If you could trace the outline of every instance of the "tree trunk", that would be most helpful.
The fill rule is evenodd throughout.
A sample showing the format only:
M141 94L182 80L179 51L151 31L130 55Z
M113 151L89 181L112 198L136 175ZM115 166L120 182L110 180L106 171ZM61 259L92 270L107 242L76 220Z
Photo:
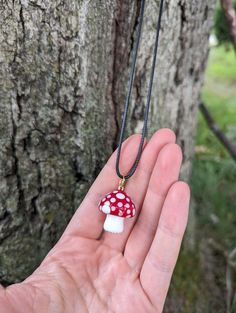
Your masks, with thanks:
M0 143L0 282L6 284L21 280L31 273L59 237L84 195L116 145L126 90L130 57L136 32L140 2L132 0L97 1L79 0L81 1L2 0L0 6L0 38L1 42L0 55ZM201 86L208 53L208 39L213 14L214 0L190 0L174 1L168 0L165 4L161 36L149 125L150 134L159 127L170 127L175 130L184 152L183 176L188 177L193 153L196 116ZM155 32L159 1L149 0L146 5L146 15L130 114L131 122L128 132L138 131L142 125L144 107Z

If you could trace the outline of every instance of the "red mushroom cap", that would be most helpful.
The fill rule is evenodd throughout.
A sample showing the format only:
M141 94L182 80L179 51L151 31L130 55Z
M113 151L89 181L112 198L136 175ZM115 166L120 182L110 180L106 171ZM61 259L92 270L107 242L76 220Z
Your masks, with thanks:
M120 190L116 190L108 194L100 201L99 206L100 211L101 211L107 214L114 215L119 217L128 218L134 217L136 210L135 206L131 199L124 191Z

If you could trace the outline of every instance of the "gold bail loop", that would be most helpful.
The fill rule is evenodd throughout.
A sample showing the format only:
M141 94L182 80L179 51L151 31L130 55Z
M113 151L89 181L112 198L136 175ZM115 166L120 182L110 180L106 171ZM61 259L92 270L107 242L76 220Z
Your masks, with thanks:
M124 176L120 181L119 184L118 190L124 191L126 180Z

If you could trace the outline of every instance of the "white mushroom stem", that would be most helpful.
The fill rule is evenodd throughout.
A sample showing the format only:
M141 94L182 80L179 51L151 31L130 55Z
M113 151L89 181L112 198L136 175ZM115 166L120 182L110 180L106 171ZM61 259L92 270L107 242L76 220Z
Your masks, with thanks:
M107 214L107 216L104 225L104 230L109 231L107 232L118 233L122 233L124 229L124 218L113 215Z

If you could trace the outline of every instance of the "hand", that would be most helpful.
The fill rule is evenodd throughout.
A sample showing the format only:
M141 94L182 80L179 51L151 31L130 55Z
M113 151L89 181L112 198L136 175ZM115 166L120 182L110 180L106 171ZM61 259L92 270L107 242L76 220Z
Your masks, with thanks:
M181 149L175 143L175 134L166 128L156 132L145 146L137 171L127 183L125 191L133 200L138 210L136 218L125 220L125 231L121 234L115 234L103 232L103 223L106 216L98 210L98 202L107 193L116 189L119 181L115 173L115 165L116 151L111 157L92 186L58 243L49 253L40 266L33 274L22 283L13 285L2 291L0 299L1 312L70 313L84 312L95 313L105 312L124 313L147 313L162 312L171 277L178 255L183 235L186 227L190 193L187 183L177 182L182 160ZM121 162L121 170L124 174L131 166L136 156L140 135L134 135L126 140L122 147Z

